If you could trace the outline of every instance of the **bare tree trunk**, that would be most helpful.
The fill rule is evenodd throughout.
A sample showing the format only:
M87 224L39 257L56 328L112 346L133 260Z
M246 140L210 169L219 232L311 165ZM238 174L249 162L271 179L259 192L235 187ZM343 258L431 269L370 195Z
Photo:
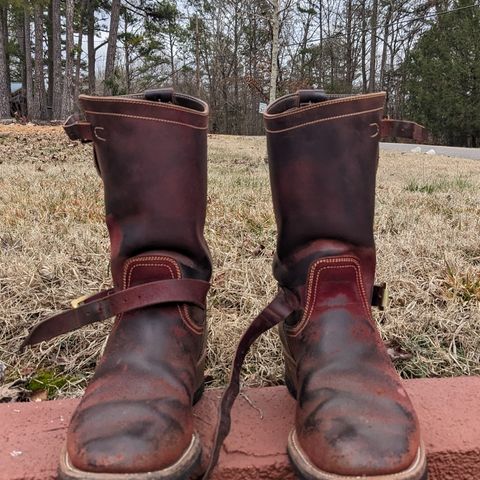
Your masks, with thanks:
M169 46L170 64L171 72L170 76L171 80L172 87L176 87L177 83L177 78L175 64L174 43L173 35L172 26L170 26L169 31Z
M18 54L19 63L20 81L24 90L26 90L26 86L27 82L26 77L27 77L26 70L25 51L26 53L25 44L25 17L24 12L20 11L15 16L15 21L16 37L19 48L19 56ZM10 63L7 58L7 63Z
M385 22L382 55L380 73L380 89L386 89L386 83L385 81L386 75L387 52L389 43L388 39L390 34L390 24L392 16L392 4L389 4L387 12Z
M74 39L73 28L74 6L74 0L66 0L66 57L62 103L62 118L64 118L71 114L73 107L73 76L74 54Z
M95 41L95 11L94 0L88 0L88 9L87 32L88 54L88 90L89 94L94 94L96 90L96 53L94 39Z
M83 50L83 36L85 19L87 12L88 0L82 0L81 5L81 15L79 28L78 41L76 49L77 51L77 55L75 63L75 70L74 91L73 98L75 103L79 95L80 89L80 81L81 61Z
M276 94L278 74L278 66L279 44L280 22L280 17L279 0L273 0L272 3L273 7L272 16L272 43L271 66L270 83L269 98L269 102L273 102L276 98Z
M324 49L323 40L323 2L324 1L320 0L319 5L319 86L323 89L323 80L324 74L323 76L324 68L323 61L324 57L323 53Z
M104 95L112 95L114 83L114 75L116 52L116 48L120 14L120 0L112 0L111 17L109 34L107 52L105 71L104 90Z
M310 1L309 7L310 11L307 14L307 18L303 28L302 39L300 43L300 64L298 68L299 80L303 82L306 78L307 74L306 73L306 59L308 43L309 36L312 19L312 12L311 14L312 5ZM311 83L311 77L310 81Z
M227 79L230 77L226 72L225 64L220 66L221 70L222 99L223 101L223 115L224 113L223 120L224 120L223 125L223 133L227 134L231 133L230 128L231 127L230 122L229 96L229 92Z
M371 21L371 40L370 63L370 74L368 90L370 93L375 91L376 60L377 38L377 31L378 9L378 0L373 0L372 12Z
M198 98L200 95L200 56L199 27L199 23L198 12L196 12L195 19L195 49L196 71L196 94Z
M367 24L366 17L366 0L362 0L362 21L361 44L361 59L362 81L362 92L365 93L367 92L367 83L366 60L366 28Z
M248 66L249 76L246 80L248 85L251 90L250 97L251 101L249 103L250 115L245 116L246 124L246 134L251 135L258 134L261 129L260 125L261 117L258 112L258 104L260 99L261 102L268 100L263 91L262 86L258 85L257 81L258 75L258 64L259 60L257 55L258 49L258 17L257 13L259 8L258 4L250 2L247 7L248 10L246 16L251 19L250 27L250 32L248 36Z
M47 35L48 42L47 43L47 55L48 77L47 105L47 116L50 120L53 116L53 74L54 70L53 63L54 65L53 54L53 26L52 3L50 0L48 7Z
M34 19L35 41L34 64L34 90L32 112L32 118L38 120L42 120L46 119L46 107L45 84L43 58L43 8L37 1L34 6Z
M25 70L25 82L26 80L25 88L26 92L27 112L27 117L31 118L33 107L33 73L32 69L31 46L31 36L30 13L29 6L26 4L24 12L24 48Z
M6 26L7 7L0 6L0 119L9 118L11 117L10 106L10 88L8 74L9 67L7 61L8 30Z
M352 30L352 17L353 13L352 8L352 0L348 0L347 5L346 45L346 81L348 92L351 92L354 74L353 69L353 53Z
M124 49L125 71L125 77L126 89L127 95L131 90L131 74L130 61L131 63L130 56L130 47L128 39L126 35L124 43ZM130 28L128 20L128 12L129 11L125 10L124 21L124 33L127 34Z
M9 37L8 12L8 7L9 9L8 1L5 7L5 14L3 18L4 26L4 31L6 35L6 41L5 45L7 45L8 47ZM6 72L7 82L9 90L10 92L11 76L11 72L9 67ZM8 49L7 47L6 53L7 65L10 66L10 54Z
M240 124L241 118L239 107L239 59L240 29L239 25L240 21L239 14L239 8L238 1L236 1L234 7L234 30L233 34L234 36L233 59L234 81L234 108L238 114L233 115L232 133L239 135L241 134L240 130Z
M62 69L61 46L61 34L60 11L60 0L52 0L51 5L52 33L52 49L53 67L52 71L53 79L52 102L52 117L55 121L61 119L62 115Z

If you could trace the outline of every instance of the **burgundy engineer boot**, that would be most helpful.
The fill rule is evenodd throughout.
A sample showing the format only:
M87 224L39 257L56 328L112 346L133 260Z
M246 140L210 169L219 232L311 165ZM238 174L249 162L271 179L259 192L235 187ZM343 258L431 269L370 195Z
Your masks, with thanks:
M328 97L320 91L300 91L295 95L284 97L270 106L265 117L273 201L278 230L277 252L274 262L274 274L292 312L278 325L284 349L287 386L297 401L295 425L288 439L288 453L296 471L302 480L322 480L356 478L384 480L418 480L426 478L426 461L415 411L390 360L371 314L371 303L378 304L380 291L374 285L376 255L373 232L376 172L378 161L378 145L382 130L382 115L385 98L383 93L337 98Z
M230 410L239 389L240 368L249 347L261 333L277 324L284 347L287 386L297 402L294 426L288 440L288 453L294 468L301 480L338 480L358 478L376 480L423 480L427 479L425 451L421 441L418 420L409 398L389 358L371 313L371 305L383 305L382 288L374 286L376 256L373 232L375 188L379 141L382 136L398 136L424 139L424 129L415 123L382 120L385 93L351 96L329 96L320 90L306 90L279 99L268 107L265 117L272 194L278 234L273 273L279 284L279 293L273 301L254 321L241 339L233 366L231 382L223 396L215 445L208 473L218 459L218 450L230 427Z
M201 448L198 434L194 431L192 405L202 394L206 336L205 303L211 272L211 261L203 234L206 206L208 105L188 95L176 94L170 89L158 89L139 95L120 97L79 97L87 121L68 120L65 129L70 138L93 143L96 165L104 184L107 223L111 242L111 268L115 288L81 301L76 309L57 315L36 326L24 344L31 345L85 325L116 316L108 342L95 374L71 420L59 469L59 478L102 480L151 479L174 480L187 479L200 464Z

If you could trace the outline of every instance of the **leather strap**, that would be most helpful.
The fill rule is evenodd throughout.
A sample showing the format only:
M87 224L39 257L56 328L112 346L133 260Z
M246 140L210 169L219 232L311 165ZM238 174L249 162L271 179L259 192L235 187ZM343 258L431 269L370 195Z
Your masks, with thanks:
M92 296L83 301L78 307L61 313L48 318L34 327L20 348L22 349L29 345L33 345L90 324L101 321L120 314L144 307L168 303L185 303L195 305L201 308L205 309L205 300L209 287L209 283L201 280L189 279L174 279L152 282L143 284L123 290L112 289Z
M63 127L68 137L72 140L79 140L83 143L88 143L93 141L93 133L91 124L87 122L79 120L77 115L73 115L68 118Z
M279 323L286 317L292 313L293 309L287 306L283 292L279 292L272 302L255 318L241 338L236 351L231 371L231 375L229 383L223 393L219 407L218 417L215 436L211 455L203 480L207 480L210 476L218 460L220 449L231 428L231 409L240 389L240 372L245 358L251 346L259 336Z
M381 123L381 138L403 138L412 139L419 143L425 143L427 139L427 132L424 127L414 122L401 120L383 119Z

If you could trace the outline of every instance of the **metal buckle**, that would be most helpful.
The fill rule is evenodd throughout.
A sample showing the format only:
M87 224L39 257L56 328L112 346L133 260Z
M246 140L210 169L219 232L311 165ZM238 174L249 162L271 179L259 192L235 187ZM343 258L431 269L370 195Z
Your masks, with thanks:
M389 304L389 291L388 287L386 283L382 283L378 285L374 285L373 289L372 300L372 306L377 307L381 311L385 310Z
M89 295L83 295L71 301L71 305L73 309L77 309L80 305L84 303L84 301L88 299L91 296Z
M381 290L379 292L381 295L379 299L379 304L378 306L379 310L383 311L384 310L388 307L389 303L389 289L387 283L384 282L379 286Z

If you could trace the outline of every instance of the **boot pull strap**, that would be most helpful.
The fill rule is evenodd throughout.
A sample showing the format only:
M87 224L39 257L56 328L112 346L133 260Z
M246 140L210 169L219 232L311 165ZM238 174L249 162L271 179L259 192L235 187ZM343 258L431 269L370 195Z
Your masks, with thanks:
M101 321L120 314L141 308L166 303L181 303L194 305L204 309L206 296L210 285L206 281L191 279L173 279L146 283L123 290L111 289L87 298L83 297L74 302L74 308L48 318L34 327L19 349L23 350L26 346L36 344L90 324Z
M427 130L422 126L414 122L402 120L383 119L381 123L380 134L381 138L401 138L412 139L419 143L425 143L427 140Z
M93 132L91 124L85 121L80 121L77 115L73 115L68 118L63 127L68 137L72 140L79 140L83 143L88 143L93 141Z
M222 395L218 410L218 416L214 439L210 458L202 480L208 480L218 460L220 453L220 449L229 433L231 426L231 412L234 402L238 395L240 390L240 377L241 369L248 351L254 342L264 333L278 324L293 313L294 309L287 304L284 293L281 290L274 299L253 321L242 336L238 344L231 370L230 380ZM372 306L376 306L383 310L387 293L386 284L375 286L372 301Z
M330 98L323 89L312 89L310 90L298 90L295 95L297 96L298 106L305 104L322 102L327 100Z
M170 87L166 88L160 88L147 90L144 92L144 96L145 100L166 103L175 103L175 93L173 88Z

